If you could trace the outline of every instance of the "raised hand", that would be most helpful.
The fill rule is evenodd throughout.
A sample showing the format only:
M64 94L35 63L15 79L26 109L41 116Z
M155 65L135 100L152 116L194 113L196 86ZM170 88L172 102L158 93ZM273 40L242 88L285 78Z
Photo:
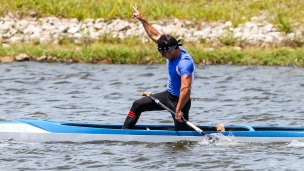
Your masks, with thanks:
M134 9L134 14L133 12L132 18L136 18L140 20L143 19L143 18L140 12L139 12L137 4L135 4L135 5L131 7Z

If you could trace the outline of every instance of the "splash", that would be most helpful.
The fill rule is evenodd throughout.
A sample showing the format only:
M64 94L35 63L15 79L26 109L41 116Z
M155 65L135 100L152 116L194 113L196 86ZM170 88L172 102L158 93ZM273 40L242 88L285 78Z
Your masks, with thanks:
M209 136L204 136L204 139L198 143L201 145L235 145L240 143L236 141L234 136L232 135L224 136L223 134L219 133L216 133L212 134L207 135Z
M292 147L304 147L304 142L303 141L293 140L288 144L287 145L287 146Z

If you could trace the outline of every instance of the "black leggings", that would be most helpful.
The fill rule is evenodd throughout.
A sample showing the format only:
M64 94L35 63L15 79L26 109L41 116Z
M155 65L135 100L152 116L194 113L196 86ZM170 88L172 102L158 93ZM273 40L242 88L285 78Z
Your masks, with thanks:
M134 101L129 113L124 123L123 128L127 129L131 129L134 127L142 112L147 111L151 111L164 110L163 108L154 102L151 98L147 97L142 98ZM168 91L163 91L163 92L152 94L153 97L157 99L162 103L173 111L175 112L178 101L178 97L176 96L171 95ZM185 105L182 110L183 114L183 117L187 120L189 120L189 112L191 105L191 100L189 99L187 103ZM178 121L173 117L174 122L176 131L177 130L188 130L188 126L184 123Z

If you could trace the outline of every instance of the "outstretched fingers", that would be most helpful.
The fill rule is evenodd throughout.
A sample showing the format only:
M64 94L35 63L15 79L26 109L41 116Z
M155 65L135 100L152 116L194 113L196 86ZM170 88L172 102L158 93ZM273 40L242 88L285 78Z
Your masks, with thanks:
M135 12L138 11L138 7L136 3L134 6L131 7L133 8Z
M134 11L133 16L132 14L132 18L141 18L141 15L138 9L138 7L136 3L133 7L132 5L132 7Z

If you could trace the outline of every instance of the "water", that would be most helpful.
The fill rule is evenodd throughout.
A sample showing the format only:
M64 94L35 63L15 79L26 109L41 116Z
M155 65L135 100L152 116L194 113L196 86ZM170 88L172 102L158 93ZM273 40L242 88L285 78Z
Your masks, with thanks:
M304 142L294 141L286 143L239 143L232 140L223 141L215 144L209 144L204 141L196 142L160 143L120 142L98 142L76 143L67 142L39 143L20 142L13 140L1 140L0 145L0 170L140 170L283 170L303 170L302 162L304 157L303 152ZM159 92L166 89L166 69L164 65L103 65L81 64L53 64L29 62L0 64L0 103L1 111L0 120L33 119L46 119L58 121L69 121L103 123L122 123L133 101L140 98L140 92L145 91ZM303 126L304 103L304 69L296 67L228 66L197 66L197 74L191 96L193 100L190 116L191 122L197 125L215 125L221 123L228 125L258 125ZM169 113L164 111L144 113L137 124L172 124L172 119Z

